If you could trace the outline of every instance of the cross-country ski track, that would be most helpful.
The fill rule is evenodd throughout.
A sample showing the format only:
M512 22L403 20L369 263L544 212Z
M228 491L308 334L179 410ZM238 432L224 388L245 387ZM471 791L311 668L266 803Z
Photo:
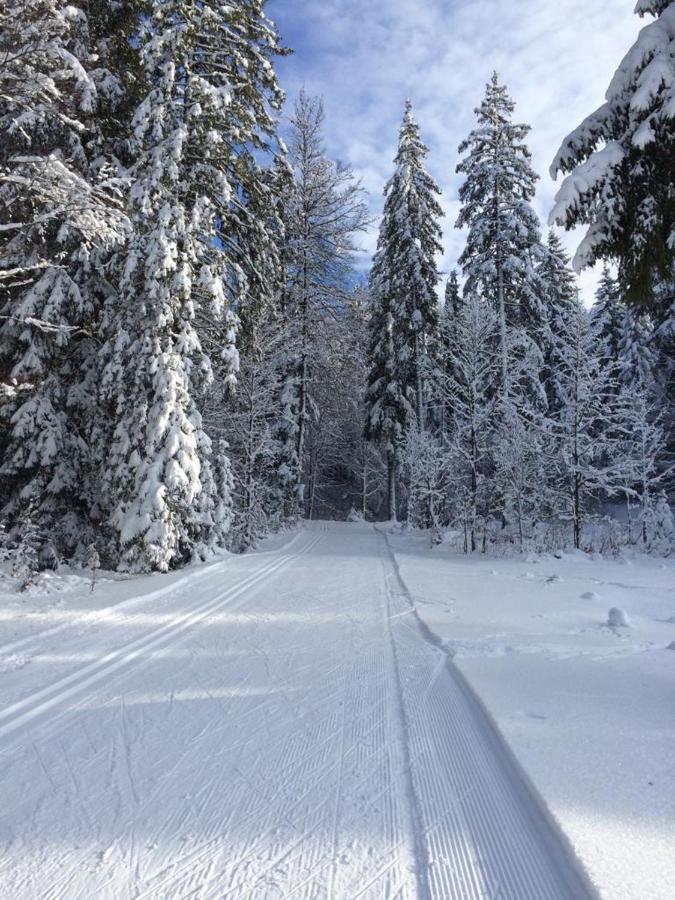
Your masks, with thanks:
M475 697L444 652L420 626L384 534L369 526L317 523L277 550L234 557L192 570L166 588L50 628L0 648L0 660L20 647L28 665L0 675L0 897L16 900L78 900L162 898L384 900L579 899L591 896L582 874Z

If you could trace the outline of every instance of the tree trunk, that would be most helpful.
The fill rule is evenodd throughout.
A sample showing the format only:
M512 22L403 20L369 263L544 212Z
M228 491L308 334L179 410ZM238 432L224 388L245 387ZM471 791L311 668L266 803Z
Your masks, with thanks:
M362 473L362 515L365 521L367 512L367 492L368 482L367 477L368 473L367 462L364 462Z
M304 453L306 430L307 400L307 374L308 368L307 355L303 347L300 371L299 414L298 429L298 433L296 449L298 460L298 496L301 510L303 510L304 502L304 493L303 489L304 481Z
M496 231L497 255L496 261L498 281L498 310L500 331L502 382L501 389L502 397L506 398L508 391L507 329L504 284L504 262L502 256L501 233L501 200L497 183L493 200L494 204L495 227Z
M477 445L475 431L472 426L471 439L471 451L472 455L471 478L471 527L470 531L471 543L471 553L476 552L477 547L476 538L477 502Z
M502 396L506 398L508 391L508 364L506 315L503 276L503 268L500 258L498 261L498 297L500 328L501 358L502 380Z
M308 354L309 322L309 266L308 249L310 229L309 224L309 212L305 206L303 214L303 234L304 240L302 254L302 289L301 312L302 319L301 336L300 391L299 400L299 416L297 445L298 467L298 501L300 514L305 515L304 453L306 428L307 406Z
M310 500L308 515L308 519L311 521L313 518L315 501L316 483L316 465L315 462L312 466L311 477Z
M414 346L415 352L416 393L417 395L417 410L418 428L420 433L425 432L425 422L426 416L424 396L424 383L421 366L420 336L419 332L415 332Z
M249 549L253 543L253 529L252 516L254 501L254 453L253 449L254 441L253 435L254 429L254 411L252 401L249 407L249 415L246 454L247 458L246 463L246 480L245 495L246 521L244 537L245 549Z
M574 543L575 549L580 549L581 525L580 492L579 476L575 473L574 484L573 507L574 529Z
M396 460L394 451L388 451L388 519L393 522L397 522L396 497Z

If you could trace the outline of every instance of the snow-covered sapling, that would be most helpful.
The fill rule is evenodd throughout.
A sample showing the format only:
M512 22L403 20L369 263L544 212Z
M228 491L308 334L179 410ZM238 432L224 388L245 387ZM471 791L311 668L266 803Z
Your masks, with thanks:
M88 546L87 553L87 567L90 571L91 575L90 587L90 591L94 592L96 586L97 572L100 567L100 558L98 552L94 543L92 543Z
M644 505L642 515L644 536L649 550L654 553L667 556L675 552L675 520L665 491L661 491L655 498L649 498L650 502Z
M39 569L40 532L29 513L21 535L20 541L16 549L12 574L18 581L18 588L20 592L24 592L35 583Z

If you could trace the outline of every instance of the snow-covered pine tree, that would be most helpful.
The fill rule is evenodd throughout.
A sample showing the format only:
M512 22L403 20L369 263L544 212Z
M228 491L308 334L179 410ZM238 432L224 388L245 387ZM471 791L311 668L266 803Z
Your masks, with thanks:
M354 248L354 235L366 227L368 214L360 184L355 179L350 169L329 159L323 146L324 113L322 100L301 92L294 109L289 144L289 163L293 172L293 185L285 199L283 214L285 237L282 254L286 269L286 281L283 300L283 314L290 322L289 343L280 361L282 372L280 403L281 414L277 433L279 472L290 515L303 514L305 503L305 455L308 424L312 407L311 386L313 366L324 356L322 318L333 314L335 308L346 302Z
M88 4L62 4L49 0L2 0L0 42L0 249L0 363L2 436L0 443L3 515L20 530L32 503L32 520L42 533L49 533L60 554L70 555L87 537L90 497L88 436L95 407L85 371L96 348L95 333L98 309L89 285L100 270L100 257L118 244L126 227L111 174L103 120L122 94L118 74L105 67L112 57L104 42L111 37L104 21L90 22Z
M440 190L424 167L424 160L428 152L420 137L419 128L412 114L411 102L407 101L400 131L394 173L385 187L384 213L380 224L377 248L369 278L371 303L368 387L366 391L366 437L382 445L386 452L388 472L388 516L393 521L397 514L396 494L400 444L407 429L414 426L423 431L426 424L428 357L434 348L438 322L438 305L436 289L439 278L435 258L440 249L441 230L438 221L443 214L437 199Z
M278 51L276 31L264 15L262 0L223 5L211 0L196 5L180 0L155 1L143 21L137 42L149 91L136 110L133 121L139 156L131 169L130 214L134 232L119 263L120 293L108 318L108 361L102 392L115 425L104 484L107 515L116 535L120 567L132 571L166 568L204 553L224 539L229 523L230 499L222 494L231 482L228 460L212 457L211 442L204 429L200 409L216 361L225 387L233 383L238 362L235 346L236 320L231 308L243 285L240 251L229 242L229 212L240 196L241 171L249 168L238 157L266 147L274 128L273 113L282 100L270 61ZM196 324L197 311L210 322L211 343L218 347L218 357L205 351Z
M542 350L543 361L542 378L546 394L549 413L554 416L559 412L561 399L556 380L560 364L558 353L557 335L566 333L568 320L576 315L579 294L577 280L570 267L569 258L555 232L551 230L548 237L545 255L539 265L539 271L546 290L545 304L548 326Z
M616 280L611 274L608 267L604 266L596 291L594 304L591 310L591 323L595 344L595 353L603 366L615 369L618 373L619 351L626 307L622 300L619 286Z
M551 166L553 179L560 172L567 174L557 195L550 220L570 228L581 224L589 226L573 260L577 271L599 260L617 260L624 295L630 303L640 304L652 301L655 275L670 277L675 259L675 166L673 150L675 143L675 2L671 0L639 0L635 9L640 16L651 15L656 19L642 28L637 39L620 64L608 88L604 103L565 138Z
M24 518L18 543L14 556L12 570L12 575L17 581L18 590L23 592L36 583L40 566L39 558L44 536L36 522L35 502L29 501L24 511Z
M434 418L442 435L449 430L452 420L452 409L441 387L439 392L437 381L440 375L441 381L450 377L452 366L453 330L455 326L455 322L461 311L462 301L457 272L454 268L450 274L446 283L443 306L440 313L437 335L437 349L433 354L430 361L428 376L430 387L431 403L434 413Z
M414 419L414 407L409 388L401 377L403 373L399 368L394 339L394 329L391 301L392 294L384 269L380 268L379 250L370 273L370 295L371 303L369 327L370 339L368 354L369 367L365 400L366 412L364 433L367 439L380 444L383 448L387 462L387 512L389 521L397 520L397 483L400 446L406 430Z
M468 227L467 244L459 260L466 278L465 290L470 294L476 293L488 301L497 314L500 328L501 356L501 384L503 394L508 390L508 328L521 326L538 346L542 345L547 324L543 298L547 294L536 264L544 258L538 219L530 204L535 192L537 177L531 165L531 154L525 142L530 126L512 123L515 104L494 72L481 105L476 110L477 126L460 145L459 152L466 155L457 166L457 171L466 176L459 193L462 204L456 227Z
M653 326L647 315L633 307L626 307L621 327L618 351L619 372L618 377L621 389L626 390L637 389L645 391L648 396L654 397L656 389L655 379L657 362L657 354L652 346Z
M461 309L462 301L457 270L453 268L449 275L446 284L444 296L444 306L443 310L446 317L451 318L458 316Z
M652 344L653 326L644 311L630 307L622 300L620 286L605 265L596 292L595 301L591 311L591 324L595 341L595 352L602 366L609 369L615 382L614 394L622 387L639 387L651 392L655 387L654 383L657 360Z
M654 329L651 342L651 346L656 355L655 376L655 388L659 408L662 412L664 429L666 434L666 445L663 458L658 466L662 470L670 469L675 463L675 267L669 279L659 279L655 289L655 301L652 311ZM675 478L672 473L666 481L666 490L675 496Z
M428 150L421 140L419 127L413 116L411 102L407 100L399 136L394 173L385 187L385 202L371 278L374 294L383 296L391 317L392 336L397 372L407 402L413 408L418 429L424 431L426 424L426 359L438 327L438 300L436 292L439 277L435 257L441 250L439 221L443 214L437 199L440 189L426 170L424 163Z
M605 265L597 290L595 302L590 313L593 352L602 377L607 403L605 417L611 428L605 435L604 463L615 472L628 502L646 486L644 474L646 467L644 445L641 450L638 442L644 443L646 432L653 433L655 415L652 406L656 389L655 376L656 358L651 344L652 330L644 311L626 305L622 300L620 286ZM630 461L640 450L641 457L639 476L631 473ZM660 442L657 453L664 451L664 443ZM656 467L657 461L654 457L649 464Z

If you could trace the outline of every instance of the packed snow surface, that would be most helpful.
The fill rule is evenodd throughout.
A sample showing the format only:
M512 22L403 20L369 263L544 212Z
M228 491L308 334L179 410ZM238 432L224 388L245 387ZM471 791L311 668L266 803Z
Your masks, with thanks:
M490 559L452 554L445 548L428 549L428 537L391 534L390 540L419 616L470 683L583 864L598 892L608 900L671 900L675 895L675 657L667 648L675 643L675 560L654 558L603 559L579 552L564 555Z
M55 575L27 594L0 594L0 896L14 900L115 898L419 898L435 900L582 898L593 894L578 858L607 898L667 898L675 880L672 749L675 654L665 650L675 636L672 570L638 563L629 569L585 558L467 561L442 548L430 552L417 537L384 534L364 524L316 525L254 553L152 578L103 578L91 594L84 574ZM606 611L613 605L630 617L631 629L609 627ZM579 599L592 584L598 598Z

